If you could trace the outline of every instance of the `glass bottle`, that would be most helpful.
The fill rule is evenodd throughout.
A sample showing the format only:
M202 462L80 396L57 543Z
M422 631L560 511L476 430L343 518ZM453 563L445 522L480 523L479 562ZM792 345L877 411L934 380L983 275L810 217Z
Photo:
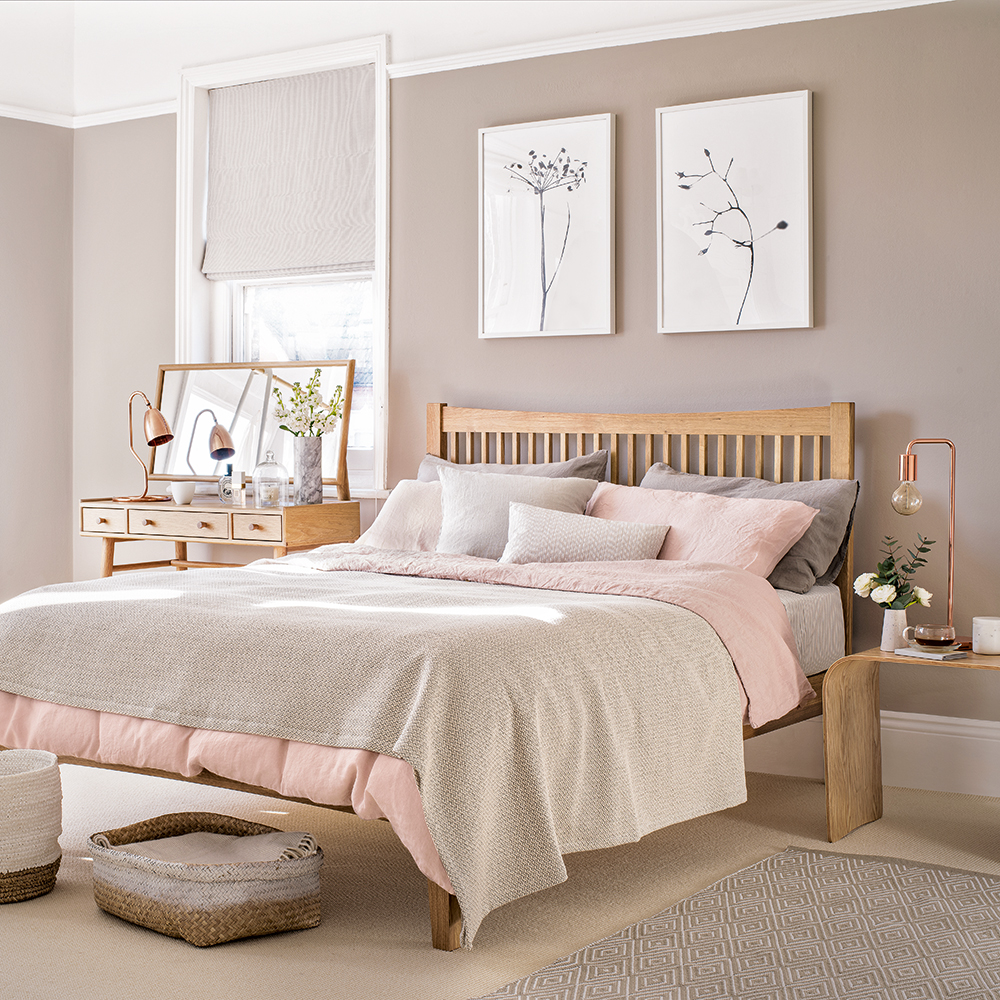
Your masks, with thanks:
M252 479L254 501L255 507L281 506L284 502L289 481L288 474L284 466L274 460L273 451L268 450L264 460L258 464L254 470Z

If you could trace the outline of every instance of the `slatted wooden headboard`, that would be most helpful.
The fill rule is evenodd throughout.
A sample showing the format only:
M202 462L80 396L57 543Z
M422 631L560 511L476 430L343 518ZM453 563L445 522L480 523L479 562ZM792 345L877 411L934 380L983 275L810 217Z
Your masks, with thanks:
M455 407L439 403L427 404L427 453L459 463L549 463L607 448L610 454L610 481L627 485L638 485L650 465L663 461L679 471L722 476L750 476L774 482L854 478L854 403L836 402L828 406L756 411L640 414L528 412ZM842 594L848 654L851 650L853 542L837 581Z

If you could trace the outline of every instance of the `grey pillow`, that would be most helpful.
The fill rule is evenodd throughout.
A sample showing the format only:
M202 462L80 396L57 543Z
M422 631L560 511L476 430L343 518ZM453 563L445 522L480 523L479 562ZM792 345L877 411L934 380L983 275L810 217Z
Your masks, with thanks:
M472 555L497 560L502 555L508 539L509 508L512 501L581 515L598 484L594 480L571 478L550 479L546 478L459 471L453 468L441 467L439 471L441 482L442 525L437 547L437 552Z
M656 560L669 528L666 524L646 524L610 520L531 506L516 502L510 504L508 542L500 559L500 563L610 561Z
M775 483L748 477L716 477L677 472L668 465L659 463L650 467L640 484L646 488L708 493L731 497L800 501L819 511L804 535L779 562L768 578L773 587L804 594L814 585L833 582L840 570L846 556L859 488L859 481L832 479L793 483Z
M429 454L422 460L418 469L417 480L423 482L437 481L439 477L438 472L439 468L449 468L463 471L554 478L575 478L605 481L609 451L603 448L590 454L554 463L504 465L483 463L465 465L453 463Z

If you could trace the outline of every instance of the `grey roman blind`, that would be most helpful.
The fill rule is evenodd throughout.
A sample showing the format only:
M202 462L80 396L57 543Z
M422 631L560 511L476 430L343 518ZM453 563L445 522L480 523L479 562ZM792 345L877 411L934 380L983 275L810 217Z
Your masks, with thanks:
M373 266L375 247L375 66L366 65L211 90L209 96L209 154L206 250L202 270L211 279L262 278L296 274L351 270Z

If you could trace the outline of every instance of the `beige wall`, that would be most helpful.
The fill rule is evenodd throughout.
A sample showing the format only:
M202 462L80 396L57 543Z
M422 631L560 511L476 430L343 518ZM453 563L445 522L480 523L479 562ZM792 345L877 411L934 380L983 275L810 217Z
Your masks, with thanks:
M128 449L127 401L132 391L141 390L155 402L157 365L174 361L174 290L175 116L167 115L76 130L74 153L74 409L73 489L75 498L141 493L143 473ZM74 579L86 579L100 575L100 542L74 535ZM172 556L172 547L137 541L126 546L122 562ZM141 419L146 407L139 397L133 405L138 453L145 458Z
M1000 417L1000 315L996 240L1000 224L1000 104L1000 3L959 0L952 3L565 55L396 80L392 84L390 479L412 476L424 446L422 408L425 401L518 408L677 411L815 405L838 399L857 402L857 471L863 485L857 519L856 569L873 569L884 533L910 540L919 531L940 541L918 582L935 592L934 619L944 615L947 520L947 449L924 449L919 462L925 509L905 521L887 503L897 480L897 456L914 436L950 436L958 446L956 610L958 628L969 633L972 614L1000 614L1000 521L996 514ZM816 324L813 330L664 336L656 333L655 107L801 89L814 93L814 223ZM617 336L477 341L477 128L601 112L614 112L617 125ZM930 667L883 671L884 708L1000 720L1000 688L993 677ZM876 645L881 612L872 602L857 601L858 644Z
M0 519L0 601L29 588L67 580L71 572L70 558L72 497L71 468L72 343L71 334L72 132L59 128L0 117L0 374L0 480L4 487L3 515Z
M1000 293L995 245L1000 213L998 114L1000 3L960 0L947 4L581 53L396 80L392 82L391 482L413 475L424 445L425 402L557 409L690 410L807 405L847 399L858 404L858 473L863 485L857 524L856 568L872 569L884 532L910 539L917 530L941 539L922 584L935 591L935 614L943 605L947 503L945 455L928 448L920 461L925 511L905 522L888 509L898 453L913 436L950 436L960 448L956 615L965 631L973 614L1000 614L1000 530L991 498L1000 491L997 457ZM655 190L654 109L658 106L798 89L814 91L816 328L804 331L663 336L655 332ZM126 448L125 403L132 389L152 390L156 365L173 357L174 118L163 117L66 132L52 129L54 149L74 144L73 497L135 489L142 476ZM617 114L618 333L615 337L486 341L476 340L476 132L479 127L606 111ZM993 677L929 667L882 672L885 708L1000 720L1000 688ZM62 388L48 397L53 420L64 427L69 341L66 329L40 319L55 303L23 305L37 341L15 366L18 372L62 374ZM47 128L0 122L24 147L0 177L42 184L31 157ZM44 540L55 554L52 573L66 578L72 528ZM858 601L858 644L875 642L879 609ZM97 543L75 539L77 577L96 574ZM47 453L17 460L38 474L67 466ZM30 220L47 219L65 243L66 231L53 223L53 203L39 194ZM4 462L20 447L7 419L0 428ZM13 577L16 591L33 584L27 557ZM34 553L18 534L3 550ZM0 198L5 214L17 206L5 183ZM26 267L13 293L38 281ZM64 484L57 505L73 521ZM43 524L35 497L27 523Z

